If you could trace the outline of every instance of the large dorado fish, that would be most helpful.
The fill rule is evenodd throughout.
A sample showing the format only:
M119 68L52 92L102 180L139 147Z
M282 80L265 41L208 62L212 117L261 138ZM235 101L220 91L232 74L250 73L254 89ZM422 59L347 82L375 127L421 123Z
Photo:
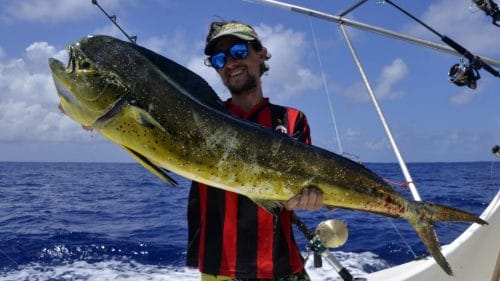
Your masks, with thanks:
M397 193L377 175L358 163L318 147L308 145L255 124L233 117L227 113L217 95L203 79L180 65L145 48L107 36L89 36L69 46L69 62L67 66L54 59L48 59L63 111L78 123L92 128L122 147L142 165L165 181L173 183L166 170L190 179L247 196L260 205L269 209L273 206L272 202L286 201L307 186L315 186L322 191L325 205L380 214L407 219L437 262L448 274L452 274L452 270L442 254L432 224L441 221L461 221L485 224L486 222L471 214L449 207L430 203L409 201Z

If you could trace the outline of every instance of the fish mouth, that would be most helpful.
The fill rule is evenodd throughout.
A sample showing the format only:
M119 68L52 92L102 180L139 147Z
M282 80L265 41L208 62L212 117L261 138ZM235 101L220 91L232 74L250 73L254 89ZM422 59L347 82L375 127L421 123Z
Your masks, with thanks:
M49 65L52 72L55 87L59 96L65 99L70 103L74 104L78 102L76 98L67 87L64 82L66 80L65 78L66 69L61 61L53 58L49 58Z
M68 48L68 55L69 57L68 62L66 68L67 71L70 70L68 73L74 73L76 70L76 59L75 55L74 46L72 45L71 44Z
M75 72L77 67L76 58L74 47L75 46L71 45L67 47L68 51L68 61L65 68L64 64L60 61L54 58L49 58L49 66L52 72L55 73L63 73L63 69L66 74L71 74Z
M66 66L60 61L54 58L49 58L49 66L52 72L55 87L60 98L65 100L65 102L77 107L84 108L84 107L75 94L70 90L69 81L71 81L79 68L79 56L77 55L77 51L73 45L69 45L68 48L68 53L69 57ZM88 124L83 125L91 127L97 126L99 123L103 123L114 117L122 108L126 103L126 99L122 96L113 103L109 108L110 109L106 111L101 115L96 117ZM61 109L64 113L66 111L62 107L62 103L60 103Z

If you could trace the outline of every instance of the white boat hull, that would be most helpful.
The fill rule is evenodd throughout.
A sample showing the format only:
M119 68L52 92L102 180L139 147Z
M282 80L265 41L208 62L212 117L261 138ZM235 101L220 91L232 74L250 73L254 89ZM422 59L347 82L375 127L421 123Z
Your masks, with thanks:
M385 281L396 280L401 281L405 280L410 281L444 281L448 280L453 281L500 281L500 190L481 216L482 219L488 222L488 226L481 226L477 224L472 225L454 241L447 245L443 246L443 253L453 269L454 275L452 276L447 275L435 262L432 258L427 258L407 263L372 273L363 277L370 281Z

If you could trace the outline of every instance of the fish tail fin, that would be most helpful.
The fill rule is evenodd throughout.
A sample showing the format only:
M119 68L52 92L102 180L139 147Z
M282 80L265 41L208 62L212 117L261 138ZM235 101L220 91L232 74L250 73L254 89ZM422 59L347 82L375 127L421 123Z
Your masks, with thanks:
M408 220L417 233L429 252L433 257L439 266L449 275L453 275L451 267L442 253L440 245L433 226L433 223L441 221L459 221L483 224L487 224L487 222L472 214L451 207L425 202L411 202L411 214Z
M426 202L420 202L432 211L432 219L431 217L432 222L447 221L455 221L464 222L477 223L483 225L488 223L475 215L468 212L457 209L452 207Z

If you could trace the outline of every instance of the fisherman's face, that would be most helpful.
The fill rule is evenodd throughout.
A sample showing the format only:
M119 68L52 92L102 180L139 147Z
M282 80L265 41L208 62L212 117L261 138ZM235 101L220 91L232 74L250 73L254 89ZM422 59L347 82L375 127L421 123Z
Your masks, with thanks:
M230 56L226 56L226 64L222 68L217 70L224 84L230 91L232 95L238 95L252 91L260 85L260 65L264 62L266 54L265 47L257 53L250 44L248 47L248 56L243 59L235 59ZM214 46L214 53L227 50L232 47L236 43L240 43L242 40L232 36L228 36L222 39Z

